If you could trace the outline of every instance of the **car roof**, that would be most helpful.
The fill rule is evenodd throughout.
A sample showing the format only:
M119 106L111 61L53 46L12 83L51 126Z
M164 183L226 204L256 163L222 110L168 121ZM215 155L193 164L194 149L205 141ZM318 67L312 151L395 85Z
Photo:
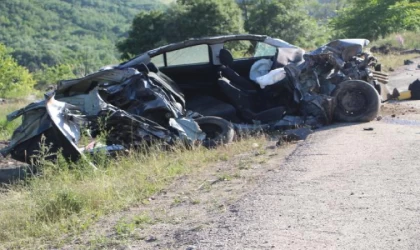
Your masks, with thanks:
M139 61L142 61L144 57L143 57L146 53L150 57L171 51L192 46L203 44L208 44L208 45L224 43L224 42L234 40L245 40L260 41L262 42L271 37L265 35L245 34L239 34L235 35L227 35L207 37L197 38L191 38L187 40L181 42L173 43L159 47L155 49L150 50L144 53L140 54L129 60L120 64L119 66L122 67L135 64Z

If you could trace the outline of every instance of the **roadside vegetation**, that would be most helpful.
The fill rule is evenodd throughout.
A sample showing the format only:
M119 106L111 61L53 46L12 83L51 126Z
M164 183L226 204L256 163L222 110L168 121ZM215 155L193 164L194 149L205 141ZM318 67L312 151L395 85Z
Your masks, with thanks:
M6 103L0 104L0 141L1 141L9 140L12 135L14 130L20 125L21 121L20 119L17 119L11 122L8 122L6 116L10 113L27 105L29 103L26 101L21 100L19 101L12 101L14 102L9 101Z
M157 147L152 149L142 150L112 159L100 153L92 158L98 168L94 169L88 164L82 161L75 163L69 163L60 158L55 164L42 161L48 153L48 148L45 144L44 153L40 157L41 163L38 175L27 179L19 183L5 187L0 194L0 227L4 229L0 231L0 246L7 248L25 248L35 244L46 248L53 247L58 247L63 244L73 236L81 233L87 229L102 216L124 209L136 204L147 202L147 198L158 192L177 177L203 171L221 161L227 161L241 152L248 151L256 144L265 145L265 137L258 136L236 142L235 145L229 145L210 150L203 147L198 147L193 150L186 150L181 146L169 151L163 151Z

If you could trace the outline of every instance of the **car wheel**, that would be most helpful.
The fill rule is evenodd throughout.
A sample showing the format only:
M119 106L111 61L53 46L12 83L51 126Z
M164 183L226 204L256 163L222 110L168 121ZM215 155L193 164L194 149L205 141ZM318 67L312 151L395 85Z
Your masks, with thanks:
M332 92L332 96L335 97L336 105L334 112L334 118L336 121L349 122L368 122L376 118L379 112L380 106L380 98L375 88L367 82L358 80L351 80L340 83Z
M231 123L219 117L206 116L208 117L202 117L195 120L198 124L201 130L206 133L206 137L204 141L203 140L203 145L207 147L213 147L221 144L225 144L233 142L234 132L235 134L233 127Z

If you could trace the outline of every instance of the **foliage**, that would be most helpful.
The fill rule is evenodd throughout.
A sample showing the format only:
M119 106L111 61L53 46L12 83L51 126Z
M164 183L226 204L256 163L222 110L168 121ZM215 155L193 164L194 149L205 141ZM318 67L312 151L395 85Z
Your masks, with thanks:
M165 13L159 10L147 12L143 11L136 15L132 23L132 27L131 28L126 39L117 43L117 47L122 53L122 58L129 58L133 55L140 54L140 53L159 46L164 44L163 40L165 35L165 26L166 20Z
M38 1L26 0L0 1L0 42L14 49L13 55L20 65L26 66L31 71L42 69L42 65L53 66L57 64L65 64L86 61L87 71L97 70L100 66L117 62L119 55L115 48L115 42L126 32L133 17L141 10L149 10L164 7L159 1L149 0L49 0Z
M20 96L24 95L28 95L31 91L32 87L34 86L35 82L31 75L26 68L18 65L11 55L11 51L8 50L5 45L0 44L0 97L7 98Z
M332 23L333 27L345 37L362 37L374 40L387 35L393 32L399 32L405 30L420 30L420 1L416 0L354 0L354 5L339 12L339 16L335 17Z
M16 128L20 126L21 124L21 119L16 119L10 122L8 121L6 116L12 112L21 108L25 107L29 103L21 101L17 102L8 101L7 103L0 104L0 140L9 140L11 137Z
M37 83L36 88L39 89L44 89L50 85L54 85L55 84L59 81L65 79L69 79L76 78L76 76L73 71L74 69L75 68L71 65L65 64L60 64L62 65L57 65L50 67L45 67L45 68L34 73L34 77Z
M174 40L182 40L193 37L212 36L216 35L237 34L243 31L242 13L235 1L231 0L179 0L177 1L179 8L172 9L177 11L177 13L168 12L170 17L176 17L175 19L169 18L167 30L172 33L169 37L175 36Z
M339 10L350 7L352 4L353 0L306 0L308 1L304 4L310 16L316 19L319 24L326 25L330 19L337 16Z
M237 33L241 33L243 29L242 15L240 9L234 0L180 0L171 5L169 9L165 11L160 11L142 12L134 18L129 34L128 38L118 43L117 48L123 53L122 57L126 59L132 55L137 54L167 43L181 41L193 37L198 37L219 35Z
M318 26L315 19L309 16L307 11L304 7L304 1L299 0L295 1L279 0L274 1L268 0L255 0L253 1L249 1L248 12L248 16L246 19L245 28L250 33L265 34L282 39L290 43L302 46L303 47L312 47L324 43L327 39L325 30Z

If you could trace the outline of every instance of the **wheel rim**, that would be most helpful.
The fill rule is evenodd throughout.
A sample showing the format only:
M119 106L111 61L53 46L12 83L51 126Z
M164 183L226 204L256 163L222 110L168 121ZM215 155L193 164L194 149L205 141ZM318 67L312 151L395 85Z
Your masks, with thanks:
M222 133L223 132L221 127L214 124L200 124L200 129L204 132L206 133L206 139L215 139L219 137Z
M342 110L344 110L347 115L354 116L358 115L362 113L363 113L366 108L368 103L367 104L368 101L365 95L360 91L349 91L339 96L339 105Z

